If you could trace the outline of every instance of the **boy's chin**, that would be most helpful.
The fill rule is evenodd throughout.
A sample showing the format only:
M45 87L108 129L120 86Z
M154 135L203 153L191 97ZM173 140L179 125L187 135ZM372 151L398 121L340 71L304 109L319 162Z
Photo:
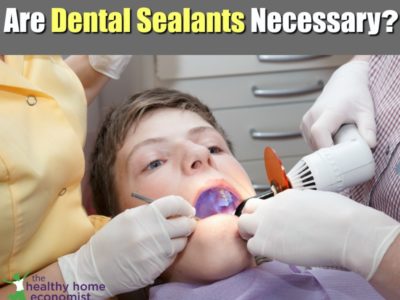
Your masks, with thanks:
M239 235L237 225L238 218L234 215L222 214L218 214L199 220L195 231L190 238L186 247L178 256L173 264L163 275L163 280L172 281L198 283L207 283L212 282L226 278L238 273L249 267L254 266L254 259L247 250L246 243Z

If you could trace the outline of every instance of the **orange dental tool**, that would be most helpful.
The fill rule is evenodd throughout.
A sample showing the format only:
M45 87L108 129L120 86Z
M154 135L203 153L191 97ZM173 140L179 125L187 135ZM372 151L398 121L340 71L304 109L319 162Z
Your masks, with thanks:
M291 185L281 161L274 150L270 147L266 147L264 150L264 160L267 177L267 181L271 187L267 191L257 195L248 199L243 200L235 210L235 215L240 216L245 205L247 201L252 198L267 199L284 190L291 188Z
M277 155L275 151L270 147L266 147L264 150L264 160L267 177L269 183L272 189L276 189L273 192L278 193L292 187L288 178L284 167L280 159Z

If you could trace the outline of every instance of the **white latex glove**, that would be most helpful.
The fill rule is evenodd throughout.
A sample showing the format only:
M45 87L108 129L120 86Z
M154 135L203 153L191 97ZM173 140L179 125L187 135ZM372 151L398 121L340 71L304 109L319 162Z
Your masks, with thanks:
M173 262L178 252L182 251L186 245L187 237L193 232L196 223L192 217L195 215L195 209L181 197L169 196L157 200L150 204L127 210L115 217L98 232L83 246L75 253L61 257L58 261L64 280L69 286L68 292L72 295L77 295L78 291L73 289L73 281L77 284L105 284L105 291L96 291L91 294L91 299L104 299L118 294L136 290L149 285Z
M89 55L89 62L93 69L94 69L98 72L103 74L113 79L118 79L129 63L132 55Z
M332 135L334 135L341 125L348 123L355 123L359 130L360 134L371 148L375 147L376 143L376 125L374 117L374 106L368 86L368 72L369 66L368 61L354 60L345 64L335 71L320 95L312 107L308 110L304 116L300 127L307 142L313 150L333 145Z
M242 237L248 240L247 248L254 256L262 256L281 261L285 263L306 266L331 266L342 267L358 273L368 280L374 275L386 251L400 232L400 223L381 212L355 202L339 194L328 192L305 190L288 190L266 200L250 199L246 205L243 213L239 219L239 231Z

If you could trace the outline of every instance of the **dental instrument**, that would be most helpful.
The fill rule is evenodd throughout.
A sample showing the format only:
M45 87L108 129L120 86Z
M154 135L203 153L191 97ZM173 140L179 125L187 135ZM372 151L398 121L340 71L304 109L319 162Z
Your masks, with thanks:
M356 185L371 179L374 175L375 169L375 162L371 151L367 143L363 140L354 124L346 124L339 129L334 138L334 146L323 148L302 158L286 175L286 173L281 161L272 148L266 147L264 151L264 159L268 180L271 187L265 193L257 195L252 198L266 199L288 188L303 189L311 189L335 192L339 192L348 187ZM240 216L248 198L244 200L235 210L235 215Z
M131 197L133 197L143 201L149 204L153 202L154 201L156 200L145 196L138 193L132 192L131 195Z
M335 192L339 192L348 187L356 185L371 179L374 175L375 171L375 162L370 148L360 135L355 125L348 124L341 127L334 138L334 146L321 149L313 153L302 158L290 171L287 175L293 188L300 189L314 189Z

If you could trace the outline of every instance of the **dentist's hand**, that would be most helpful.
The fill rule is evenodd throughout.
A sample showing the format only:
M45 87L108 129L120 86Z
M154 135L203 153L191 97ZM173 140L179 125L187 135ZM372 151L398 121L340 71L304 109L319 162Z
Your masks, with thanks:
M73 282L80 284L104 284L106 288L102 291L98 290L93 293L91 299L104 299L112 296L141 288L151 284L174 260L176 256L186 245L188 236L193 232L196 223L192 217L195 215L195 209L186 201L182 198L177 196L168 196L157 200L150 204L127 210L115 217L98 232L83 246L75 253L59 258L58 262L65 282L69 284L69 294L75 294L79 291L72 290Z
M89 55L89 62L92 68L98 72L103 74L113 79L118 79L129 63L131 59L132 55Z
M376 126L374 118L374 107L368 86L368 73L369 65L367 61L357 60L353 60L345 64L335 71L319 97L313 105L304 116L300 127L307 142L313 150L333 145L332 134L333 136L342 124L349 123L356 123L361 135L372 149L376 144Z
M239 230L242 237L248 240L248 249L254 256L262 256L281 261L286 263L307 266L334 266L343 267L358 273L369 280L375 273L385 253L393 241L400 234L400 223L381 212L355 202L339 194L317 191L287 190L267 200L251 199L246 205L244 212L239 219Z

